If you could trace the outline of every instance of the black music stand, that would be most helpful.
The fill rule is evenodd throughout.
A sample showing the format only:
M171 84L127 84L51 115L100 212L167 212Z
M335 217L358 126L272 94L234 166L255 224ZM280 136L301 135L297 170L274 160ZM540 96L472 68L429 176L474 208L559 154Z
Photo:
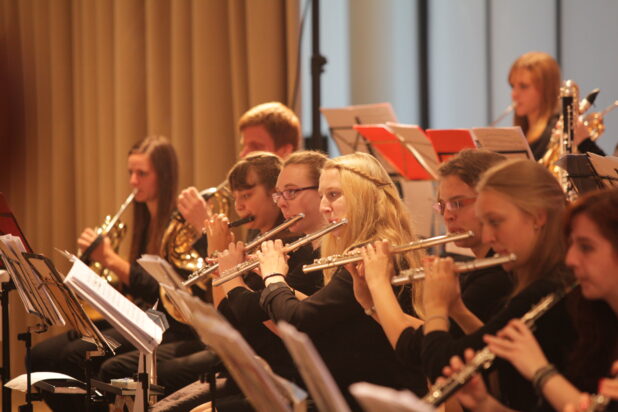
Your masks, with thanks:
M38 333L43 333L52 325L64 326L68 324L82 334L82 339L93 342L101 352L108 350L112 352L118 345L102 335L87 316L71 291L63 285L62 278L50 260L42 255L27 253L23 245L19 239L11 235L0 236L0 256L9 272L27 312L39 318L39 322L35 328L27 328L26 332L18 335L19 339L24 341L26 346L27 404L20 407L20 411L32 411L32 401L40 399L32 393L30 356L31 342L31 331ZM87 395L86 400L86 410L90 410L90 388L86 382Z
M618 186L618 158L609 156L601 156L591 153L584 154L571 154L564 156L558 160L557 165L567 172L569 179L577 191L579 195L592 191L600 189Z
M2 387L2 412L12 412L11 394L11 390L4 385L10 380L10 340L9 295L10 291L16 289L10 277L8 281L2 283L0 294L0 303L2 307L2 365L0 374ZM27 251L31 252L32 250L17 221L9 206L4 194L0 191L0 236L10 234L20 237ZM0 258L0 269L6 269L1 259Z

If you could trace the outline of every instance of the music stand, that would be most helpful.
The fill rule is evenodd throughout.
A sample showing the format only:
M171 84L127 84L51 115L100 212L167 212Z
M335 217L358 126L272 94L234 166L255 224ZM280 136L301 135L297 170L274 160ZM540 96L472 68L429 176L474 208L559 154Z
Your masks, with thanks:
M389 122L396 122L396 117L394 112L390 103L379 103L377 104L357 105L338 108L320 108L321 113L323 114L328 124L330 134L342 155L351 154L357 152L363 152L368 153L376 157L385 168L390 175L396 174L396 172L389 162L373 149L364 137L354 129L354 125L382 124Z
M306 410L306 394L301 389L279 377L269 370L264 362L260 360L238 331L233 328L212 306L185 292L179 291L193 313L193 326L204 343L217 353L232 376L252 405L259 412L288 412ZM293 404L293 410L288 404Z
M63 286L61 277L50 260L41 255L27 253L23 244L19 238L11 235L0 236L0 255L16 287L23 304L29 314L35 315L40 321L33 330L37 333L45 332L52 325L65 326L67 322L101 350L113 350L115 346L103 336L87 317L73 295ZM26 346L27 404L19 408L23 411L31 411L34 398L32 394L30 354L31 344L31 329L29 326L26 332L18 335L19 339L24 341ZM86 401L89 405L89 395Z
M2 412L12 412L11 395L11 390L4 385L10 380L10 339L9 294L11 290L14 290L14 285L9 275L8 281L0 283L0 303L2 307L2 365L0 374L2 385ZM18 223L9 206L4 194L0 191L0 235L10 234L20 237L27 251L31 252L32 250ZM0 270L5 269L3 261L0 258Z
M279 329L280 335L299 370L320 412L349 412L350 410L329 371L307 335L298 331L294 326L282 321L277 324Z
M592 191L600 189L618 186L618 158L611 156L600 156L593 153L588 153L584 154L571 154L564 156L555 163L568 173L569 178L579 195Z
M74 290L79 296L99 311L108 322L119 332L140 352L139 356L138 379L141 385L137 385L134 411L146 411L148 407L149 392L151 384L149 376L154 376L154 353L162 339L163 331L162 324L153 319L103 279L96 274L77 257L68 252L61 252L74 264L63 282Z

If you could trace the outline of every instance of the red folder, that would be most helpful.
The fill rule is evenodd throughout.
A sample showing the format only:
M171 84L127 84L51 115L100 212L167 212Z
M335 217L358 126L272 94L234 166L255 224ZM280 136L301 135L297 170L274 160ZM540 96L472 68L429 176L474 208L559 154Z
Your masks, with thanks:
M408 180L433 180L433 178L417 160L410 150L407 149L398 136L390 131L386 125L379 124L375 125L353 125L354 129L358 131L370 144L395 170L398 173Z
M476 145L469 130L463 129L447 129L443 130L429 129L425 131L426 134L432 142L438 156L439 162L445 162L462 150L468 148L475 149Z

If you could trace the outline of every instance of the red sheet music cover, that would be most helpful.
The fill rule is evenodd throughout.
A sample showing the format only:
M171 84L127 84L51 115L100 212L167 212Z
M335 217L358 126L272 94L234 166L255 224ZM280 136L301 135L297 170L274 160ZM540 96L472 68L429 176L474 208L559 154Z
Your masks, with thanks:
M32 249L30 247L13 214L10 209L5 197L4 194L0 192L0 235L11 234L20 237L26 249L30 253L32 253ZM0 269L4 265L0 259Z
M441 130L433 129L428 129L425 132L432 142L438 156L440 162L445 162L462 150L468 148L476 148L476 146L469 130L463 129L445 129Z
M398 173L408 180L434 180L431 176L417 160L412 153L403 146L398 136L393 133L384 125L354 125L354 129L358 131L364 138L368 140L372 147L381 154Z

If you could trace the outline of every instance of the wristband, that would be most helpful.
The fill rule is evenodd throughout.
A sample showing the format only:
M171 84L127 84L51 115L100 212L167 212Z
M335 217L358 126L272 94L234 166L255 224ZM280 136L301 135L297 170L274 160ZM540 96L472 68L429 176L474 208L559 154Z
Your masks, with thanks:
M534 374L532 380L532 384L538 394L542 397L542 391L543 387L548 380L554 375L559 374L555 367L551 364L547 364L547 365L538 369Z
M263 278L263 281L266 282L266 280L270 278L279 276L283 278L283 282L285 280L285 276L283 274L279 273L273 273L268 275Z

